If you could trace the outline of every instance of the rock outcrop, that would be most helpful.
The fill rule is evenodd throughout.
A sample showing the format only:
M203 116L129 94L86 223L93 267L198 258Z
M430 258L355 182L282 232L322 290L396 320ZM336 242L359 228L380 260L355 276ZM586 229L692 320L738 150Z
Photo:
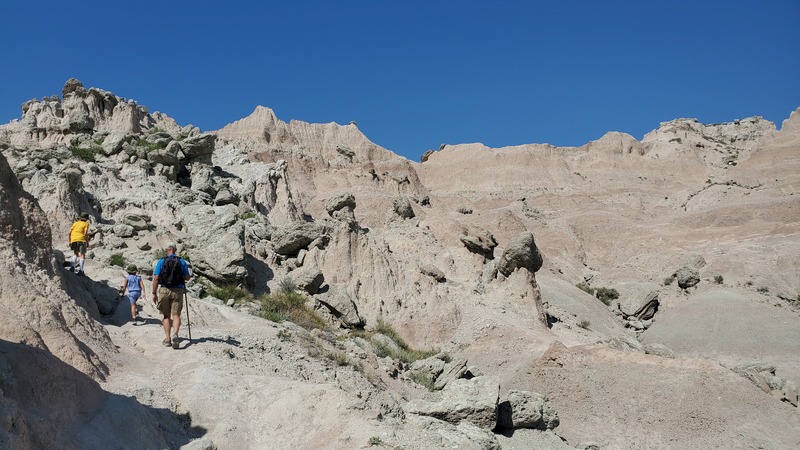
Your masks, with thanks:
M532 233L528 232L524 232L513 239L508 245L497 263L497 270L505 276L509 276L513 271L522 268L526 269L533 274L540 269L543 263L543 259L537 247Z

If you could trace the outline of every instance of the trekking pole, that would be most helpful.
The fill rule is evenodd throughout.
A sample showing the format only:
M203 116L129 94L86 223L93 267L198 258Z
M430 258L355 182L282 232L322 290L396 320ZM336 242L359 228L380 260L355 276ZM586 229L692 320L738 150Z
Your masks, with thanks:
M192 340L191 327L191 322L190 324L189 310L188 293L186 290L184 294L185 299L186 309L187 323L189 340L190 344Z

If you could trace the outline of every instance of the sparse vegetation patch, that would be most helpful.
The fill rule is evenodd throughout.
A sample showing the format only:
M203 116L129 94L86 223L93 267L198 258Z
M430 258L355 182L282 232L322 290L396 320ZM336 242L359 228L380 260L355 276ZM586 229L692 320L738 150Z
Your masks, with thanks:
M430 391L434 390L435 381L429 374L421 372L413 372L410 377L411 380L418 384L424 387Z
M234 285L224 285L220 286L212 287L207 290L208 294L221 300L226 301L233 298L236 304L253 299L253 295L247 290L241 287Z
M91 162L95 162L96 160L95 155L101 150L99 147L83 148L75 146L70 146L69 150L72 154L74 156L84 161Z
M606 305L610 305L611 301L615 299L619 298L619 292L615 289L611 288L599 287L590 287L586 282L582 282L578 284L577 283L576 287L594 296Z
M113 266L124 267L126 266L126 262L124 257L122 254L118 253L116 254L112 254L109 259L109 264Z
M394 341L400 349L399 351L374 341L372 344L377 356L382 357L388 356L392 358L397 359L407 364L410 364L418 360L430 357L440 353L440 349L434 348L426 350L422 350L412 349L398 334L391 325L379 319L377 325L374 330L374 333L379 333L388 337Z
M301 294L294 292L280 292L272 294L266 294L258 298L261 307L254 314L271 321L276 322L290 321L306 329L327 329L327 324L323 318L312 309L305 304L306 298Z

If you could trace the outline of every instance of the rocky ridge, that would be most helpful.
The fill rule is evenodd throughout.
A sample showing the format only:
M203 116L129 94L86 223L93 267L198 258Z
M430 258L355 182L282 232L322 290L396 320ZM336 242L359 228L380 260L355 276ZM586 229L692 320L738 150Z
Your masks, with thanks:
M19 324L32 313L18 305L35 305L39 315L54 314L56 297L66 326L41 321L28 332L5 326L2 339L47 351L101 383L103 389L136 397L134 402L120 402L100 392L83 416L135 409L142 424L163 416L173 424L157 446L211 448L247 447L279 442L300 446L343 448L380 442L405 448L523 448L538 441L542 448L568 448L594 441L604 448L636 448L644 440L656 449L708 444L715 434L720 445L790 447L799 443L796 386L800 379L796 350L771 341L770 332L790 338L797 333L797 234L800 223L796 201L800 131L797 111L778 129L758 117L709 126L685 118L665 123L641 140L616 132L576 149L534 145L491 150L478 144L446 146L413 164L370 142L354 125L285 123L266 107L215 132L204 133L102 90L69 79L61 96L24 103L22 119L0 127L0 145L10 166L3 197L25 209L1 217L8 222L2 248L21 260L3 268L2 305L16 310ZM199 278L191 288L191 315L200 339L175 362L159 346L158 326L132 327L112 291L121 272L110 264L119 256L148 270L166 241L177 241ZM258 303L208 297L216 288L238 285L255 294L280 292L286 280L297 280L308 306L330 322L330 331L307 331L286 321L281 325L242 314L259 309ZM90 279L80 279L60 268L62 241L74 217L83 210L92 213ZM724 316L732 298L747 310L746 336L722 335L703 318ZM165 380L146 391L153 361L190 380L185 388ZM339 431L330 435L279 417L288 406L311 421ZM30 284L62 286L45 292L18 289L11 281L21 264ZM402 360L409 348L438 348L446 352L411 364ZM380 338L380 323L390 323L408 344ZM621 389L584 380L613 372ZM590 426L600 407L616 427ZM692 390L692 399L675 404L668 393ZM755 404L779 429L746 412ZM703 428L675 418L693 410ZM728 427L757 422L770 434L743 425L738 435ZM570 394L576 385L585 391L584 403ZM235 398L229 408L209 407L227 398ZM741 369L755 358L767 359L754 369ZM619 299L601 303L613 287ZM33 227L11 217L37 218ZM142 311L155 320L157 312L147 304ZM751 352L748 341L769 343ZM93 442L74 438L85 447L97 447ZM39 233L33 239L12 230ZM783 162L773 178L771 164ZM9 347L12 357L25 348ZM191 395L202 384L205 395Z

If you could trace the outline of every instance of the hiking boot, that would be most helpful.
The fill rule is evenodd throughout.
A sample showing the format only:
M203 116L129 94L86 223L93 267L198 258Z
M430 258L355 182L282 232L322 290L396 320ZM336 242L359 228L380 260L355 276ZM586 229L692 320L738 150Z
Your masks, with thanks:
M169 338L165 338L162 342L163 345L167 347L168 347L172 346L172 343L171 343Z
M179 339L178 335L174 335L172 338L172 340L171 344L173 349L178 349L179 347L180 337Z

